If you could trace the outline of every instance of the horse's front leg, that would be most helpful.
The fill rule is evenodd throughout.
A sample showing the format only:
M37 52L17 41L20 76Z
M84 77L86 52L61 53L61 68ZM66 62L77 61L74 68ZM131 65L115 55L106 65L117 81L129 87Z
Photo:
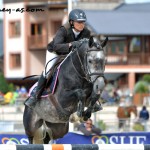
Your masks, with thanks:
M94 106L99 98L100 96L100 94L95 94L95 93L93 90L92 93L89 99L90 101L90 103L88 107L84 113L83 112L84 116L84 120L86 120L91 117L91 114L93 110Z
M91 115L92 111L96 112L97 111L101 109L102 109L100 102L99 101L99 105L96 103L100 97L103 90L105 86L105 81L104 77L98 77L95 81L93 85L93 89L91 94L89 98L90 103L89 104L88 109L84 112L85 120L88 120L86 119L91 117Z
M75 95L77 96L78 102L77 111L77 115L80 117L82 117L82 113L84 112L85 103L84 105L86 96L85 90L80 89L76 89L78 90L75 90Z

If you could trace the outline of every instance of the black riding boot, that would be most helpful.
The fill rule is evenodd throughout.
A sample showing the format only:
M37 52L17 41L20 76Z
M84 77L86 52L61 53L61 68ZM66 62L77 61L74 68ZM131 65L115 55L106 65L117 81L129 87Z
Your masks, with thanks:
M33 109L36 103L38 99L39 100L43 91L44 90L47 79L43 77L43 73L42 73L38 81L38 84L36 88L36 91L33 97L31 97L25 101L25 105L26 105L32 109L32 107Z

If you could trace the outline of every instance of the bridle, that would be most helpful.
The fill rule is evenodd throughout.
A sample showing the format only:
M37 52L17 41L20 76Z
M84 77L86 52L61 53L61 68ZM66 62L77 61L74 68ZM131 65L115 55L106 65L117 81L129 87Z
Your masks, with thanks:
M87 66L88 58L88 53L94 51L98 51L96 52L103 51L103 48L101 47L98 49L92 49L86 50L86 52L84 58L84 64L81 60L81 58L77 49L74 50L74 54L75 52L77 56L81 67L81 69L83 72L84 76L81 75L81 73L79 73L75 66L73 62L72 55L69 56L71 56L71 60L73 67L76 72L80 77L85 79L89 82L93 83L95 82L97 78L102 77L104 77L104 73L103 71L100 73L94 72L92 73L88 70L90 70L88 64ZM94 81L91 80L92 75L93 76L96 75L96 77Z

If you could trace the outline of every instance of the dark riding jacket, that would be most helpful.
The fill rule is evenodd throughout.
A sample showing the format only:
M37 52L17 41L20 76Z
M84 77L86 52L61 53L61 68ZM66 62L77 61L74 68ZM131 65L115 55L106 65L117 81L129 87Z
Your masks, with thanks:
M77 37L76 39L75 36L69 23L68 23L64 25L59 28L53 40L53 41L50 42L47 47L49 52L53 52L53 51L57 53L59 55L63 54L61 55L68 54L70 52L69 43L75 41L77 41L81 39L86 38L90 39L91 41L90 43L94 42L93 41L93 37L91 36L91 32L88 30L86 26L84 28Z
M147 120L149 119L149 113L147 109L145 108L141 110L139 116L140 119Z

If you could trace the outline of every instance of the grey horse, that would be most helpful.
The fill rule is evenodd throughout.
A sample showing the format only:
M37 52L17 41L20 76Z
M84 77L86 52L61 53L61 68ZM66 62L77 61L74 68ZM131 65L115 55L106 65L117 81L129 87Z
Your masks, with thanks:
M107 38L100 44L95 46L89 47L89 41L86 39L81 40L81 46L70 53L66 59L62 63L58 77L58 81L55 92L54 94L49 94L48 97L42 98L37 103L34 110L31 110L29 107L25 106L24 114L23 117L23 121L25 132L28 137L30 144L37 143L43 143L47 144L50 140L55 139L61 138L68 132L69 126L69 118L73 113L77 112L78 116L83 117L85 121L86 119L91 117L91 114L93 110L93 106L97 103L96 102L100 97L102 91L104 87L105 83L103 76L104 74L106 57L103 47L107 44L108 39ZM36 137L38 137L39 142L37 142Z

